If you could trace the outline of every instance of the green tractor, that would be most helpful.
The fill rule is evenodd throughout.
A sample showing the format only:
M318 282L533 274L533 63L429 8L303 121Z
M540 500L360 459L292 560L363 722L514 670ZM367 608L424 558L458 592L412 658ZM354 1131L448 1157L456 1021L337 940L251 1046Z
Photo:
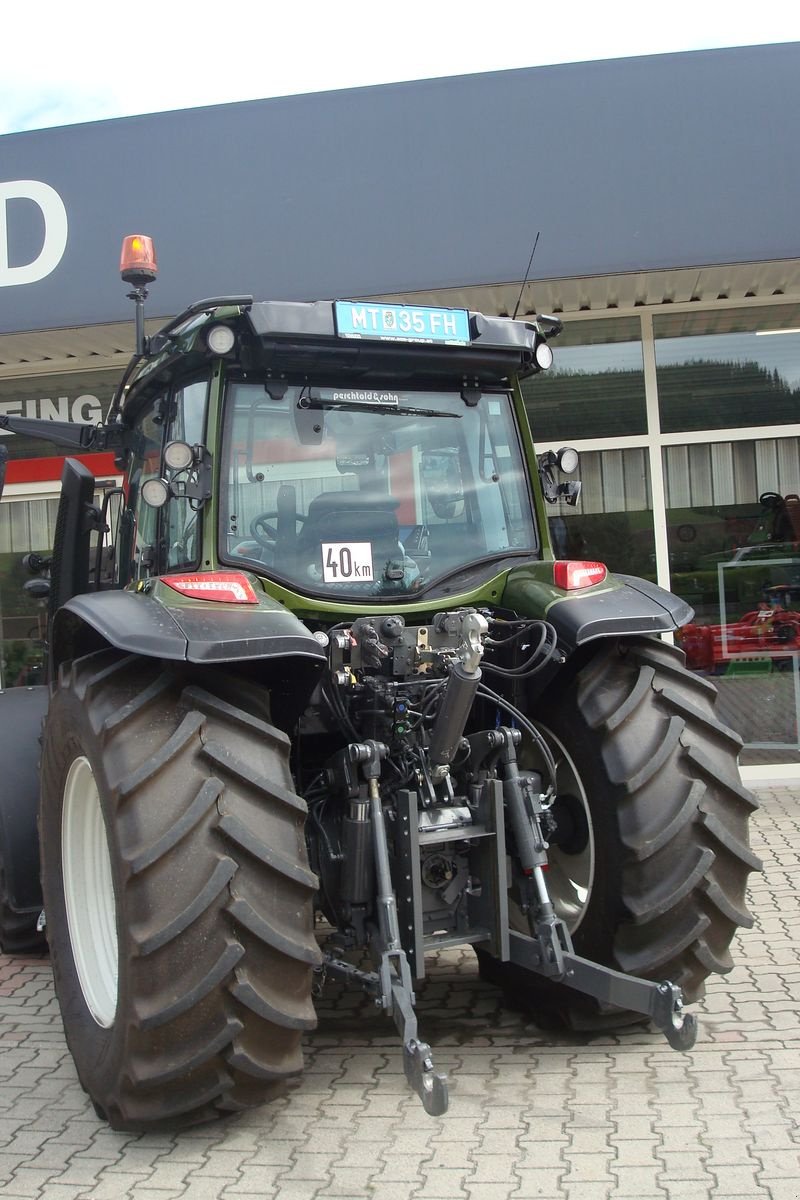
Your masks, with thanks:
M43 436L82 451L113 450L125 481L98 499L90 471L67 457L49 578L49 687L8 691L2 698L2 935L11 949L45 924L66 1036L82 1083L99 1114L120 1130L194 1124L272 1097L302 1071L302 1036L316 1025L313 997L326 976L360 987L395 1021L408 1081L432 1115L447 1109L447 1085L417 1027L414 990L435 950L472 945L483 977L544 1022L595 1030L649 1019L679 1051L692 1047L697 1023L684 1006L701 996L707 975L730 969L729 945L738 926L749 925L744 884L757 863L746 834L754 800L738 781L739 738L714 717L714 687L685 669L682 653L662 638L692 617L682 600L638 578L610 575L601 562L553 560L545 503L577 497L575 451L535 454L518 381L550 366L558 319L509 320L442 308L365 302L263 303L244 296L201 300L146 339L142 310L156 266L148 238L127 239L121 269L137 308L137 347L103 424L91 427L0 417L4 429Z

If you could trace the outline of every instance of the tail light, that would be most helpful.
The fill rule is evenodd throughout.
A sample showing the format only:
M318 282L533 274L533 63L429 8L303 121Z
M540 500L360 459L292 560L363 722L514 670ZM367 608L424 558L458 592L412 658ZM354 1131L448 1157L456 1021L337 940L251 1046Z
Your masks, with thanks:
M608 573L605 564L594 561L570 560L556 560L553 564L553 581L556 586L565 590L577 590L593 586L604 581Z
M162 582L181 594L194 599L241 604L258 604L258 598L248 578L243 574L236 572L210 572L204 573L164 576L160 577Z

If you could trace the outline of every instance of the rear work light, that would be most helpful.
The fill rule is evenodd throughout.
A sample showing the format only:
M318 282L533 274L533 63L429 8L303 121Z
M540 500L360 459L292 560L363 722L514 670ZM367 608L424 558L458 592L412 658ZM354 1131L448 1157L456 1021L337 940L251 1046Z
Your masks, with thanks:
M607 576L607 568L603 563L592 561L566 560L556 560L553 564L553 580L556 586L565 590L577 590L595 585L604 581Z
M241 604L258 604L258 598L247 576L237 572L208 572L210 573L162 576L161 581L181 594L194 599Z

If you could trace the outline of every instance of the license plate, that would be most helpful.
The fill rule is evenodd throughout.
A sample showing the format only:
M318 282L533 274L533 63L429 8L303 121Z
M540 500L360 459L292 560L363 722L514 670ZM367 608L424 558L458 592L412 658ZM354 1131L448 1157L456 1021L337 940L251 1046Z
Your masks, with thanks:
M336 301L334 305L337 332L339 336L348 338L433 344L466 345L470 342L468 311L433 307Z

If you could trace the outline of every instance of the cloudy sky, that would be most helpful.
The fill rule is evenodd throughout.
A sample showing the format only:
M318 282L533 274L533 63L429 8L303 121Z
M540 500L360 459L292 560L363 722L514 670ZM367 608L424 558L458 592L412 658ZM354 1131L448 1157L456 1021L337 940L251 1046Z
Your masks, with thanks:
M548 4L535 0L310 0L240 0L227 4L141 2L115 5L107 0L40 0L6 6L0 18L0 134L155 111L420 78L613 57L800 40L799 0L775 0L755 6L751 0L614 0L571 0Z

